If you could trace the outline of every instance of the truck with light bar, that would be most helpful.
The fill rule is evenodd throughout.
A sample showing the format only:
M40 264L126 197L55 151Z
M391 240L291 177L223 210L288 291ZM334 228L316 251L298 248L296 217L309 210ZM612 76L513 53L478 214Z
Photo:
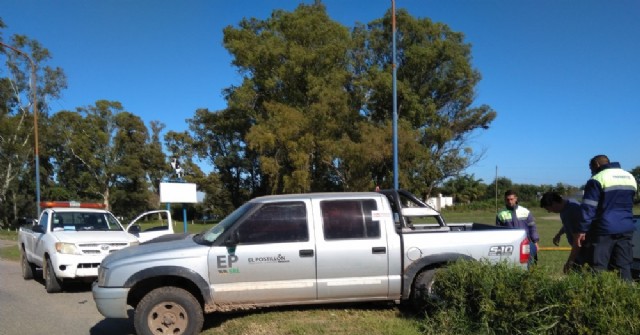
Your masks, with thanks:
M84 281L91 282L97 278L99 265L107 255L130 246L136 245L162 235L174 233L170 212L166 210L157 210L144 213L139 216L125 228L111 212L106 210L104 205L99 203L59 202L40 202L41 212L38 222L20 227L18 235L21 258L22 275L25 280L32 279L38 274L38 269L42 269L42 275L47 293L61 292L66 281ZM156 225L143 232L138 223L152 220Z
M256 198L244 204L212 228L195 235L176 235L159 237L152 242L130 247L106 257L100 266L98 280L92 284L93 298L100 313L109 318L128 318L133 308L133 323L137 334L200 334L205 313L222 312L272 306L387 301L402 303L422 309L424 300L437 295L433 290L438 271L456 260L503 262L525 269L529 260L530 246L525 230L475 223L446 224L440 213L412 194L402 190L383 190L379 192L312 193L268 196Z

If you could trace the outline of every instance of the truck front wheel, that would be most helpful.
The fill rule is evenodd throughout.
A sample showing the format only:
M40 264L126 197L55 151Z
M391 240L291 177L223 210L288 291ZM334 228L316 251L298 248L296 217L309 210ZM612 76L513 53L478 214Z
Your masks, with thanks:
M189 292L183 289L176 287L161 287L151 291L140 301L135 310L134 319L134 324L137 334L143 335L164 334L200 334L204 321L203 311L201 306L197 299Z
M62 291L62 281L56 277L55 272L53 269L53 265L50 259L46 257L45 262L43 269L44 273L45 288L48 293L56 293Z

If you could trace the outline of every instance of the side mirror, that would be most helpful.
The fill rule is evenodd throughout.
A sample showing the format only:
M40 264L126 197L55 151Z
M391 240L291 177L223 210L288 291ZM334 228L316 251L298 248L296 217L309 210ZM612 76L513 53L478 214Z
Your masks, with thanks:
M141 227L139 225L135 224L128 229L128 233L138 236L141 230Z
M239 242L239 233L236 229L235 231L232 231L227 237L224 242L224 245L228 247L235 247Z

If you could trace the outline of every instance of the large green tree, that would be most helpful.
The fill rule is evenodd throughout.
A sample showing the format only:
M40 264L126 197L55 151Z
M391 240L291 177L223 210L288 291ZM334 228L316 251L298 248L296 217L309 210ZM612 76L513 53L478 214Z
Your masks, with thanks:
M223 113L241 116L243 129L235 134L241 151L259 159L259 166L251 165L252 172L257 172L253 190L266 193L283 193L337 190L362 190L374 188L374 172L390 154L390 124L372 124L369 118L360 112L366 93L356 85L356 67L363 66L352 55L355 49L348 29L329 18L323 5L316 3L312 5L300 5L294 12L276 11L266 20L247 19L240 22L239 27L226 27L224 44L234 57L234 63L244 78L240 86L230 88L227 92L228 109Z
M480 73L472 67L471 46L464 42L464 34L452 31L446 24L432 22L429 18L416 19L404 10L399 10L397 14L397 88L399 124L399 136L407 136L399 147L400 182L402 186L426 197L433 188L448 178L458 175L481 158L483 152L474 152L468 144L469 136L478 130L487 129L496 116L496 112L486 105L474 106L475 88L481 78ZM367 55L369 67L361 80L369 95L363 110L375 121L386 121L392 116L392 78L391 13L387 12L384 18L371 22L366 29L356 29L357 34L364 34L367 42L360 47L368 49L360 52Z
M260 185L258 161L256 152L248 148L244 138L251 126L252 122L247 109L231 108L216 112L211 112L205 109L197 110L194 118L189 120L190 129L193 134L193 138L182 134L176 143L189 141L195 155L203 159L214 168L208 179L207 186L207 196L205 200L211 208L215 208L214 212L221 214L227 213L240 205L255 195L263 194L259 189ZM241 90L228 94L233 95L242 94ZM170 151L173 146L167 145Z
M118 214L126 216L133 216L141 211L158 205L156 191L160 180L169 174L168 161L162 151L158 136L163 126L156 122L152 123L152 138L144 123L138 116L126 111L119 102L100 100L93 106L79 107L74 111L60 111L52 116L51 129L57 135L49 140L52 156L55 161L55 183L65 188L68 192L66 196L73 199L90 200L99 200Z
M198 111L191 124L197 142L207 141L206 152L220 173L221 181L235 195L250 185L253 192L278 193L337 190L372 190L376 184L390 188L392 173L392 107L391 14L366 25L357 25L351 30L330 19L321 2L301 6L291 12L276 10L267 20L245 19L236 26L224 29L224 44L243 78L239 86L230 87L226 92L228 108L218 112ZM434 187L446 179L458 175L479 159L482 153L473 152L466 141L475 130L487 129L497 114L487 106L473 106L474 88L481 76L471 65L471 46L464 42L464 36L428 19L415 19L402 9L398 14L398 109L400 118L398 130L401 186L427 196Z
M15 220L20 213L26 213L30 216L35 216L36 209L35 198L34 117L33 112L35 103L39 114L38 118L42 134L46 133L46 125L49 108L47 103L50 99L59 97L61 92L66 86L66 77L60 68L52 67L46 64L51 58L50 52L38 42L23 35L13 35L7 40L2 39L1 30L6 27L0 18L0 43L0 57L5 58L4 66L0 68L0 225L6 225ZM49 174L47 158L42 156L42 166L40 178L43 184L41 188L46 189L46 181ZM35 87L30 86L32 72L35 76ZM37 94L34 102L33 94L34 89Z

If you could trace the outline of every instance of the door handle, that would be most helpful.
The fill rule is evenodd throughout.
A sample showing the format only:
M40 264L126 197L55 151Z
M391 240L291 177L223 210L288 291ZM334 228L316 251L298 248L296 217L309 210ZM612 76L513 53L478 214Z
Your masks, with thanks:
M304 249L299 251L299 256L302 257L313 257L314 253L314 250L312 249Z
M375 254L385 254L386 252L386 247L372 247L372 253Z

